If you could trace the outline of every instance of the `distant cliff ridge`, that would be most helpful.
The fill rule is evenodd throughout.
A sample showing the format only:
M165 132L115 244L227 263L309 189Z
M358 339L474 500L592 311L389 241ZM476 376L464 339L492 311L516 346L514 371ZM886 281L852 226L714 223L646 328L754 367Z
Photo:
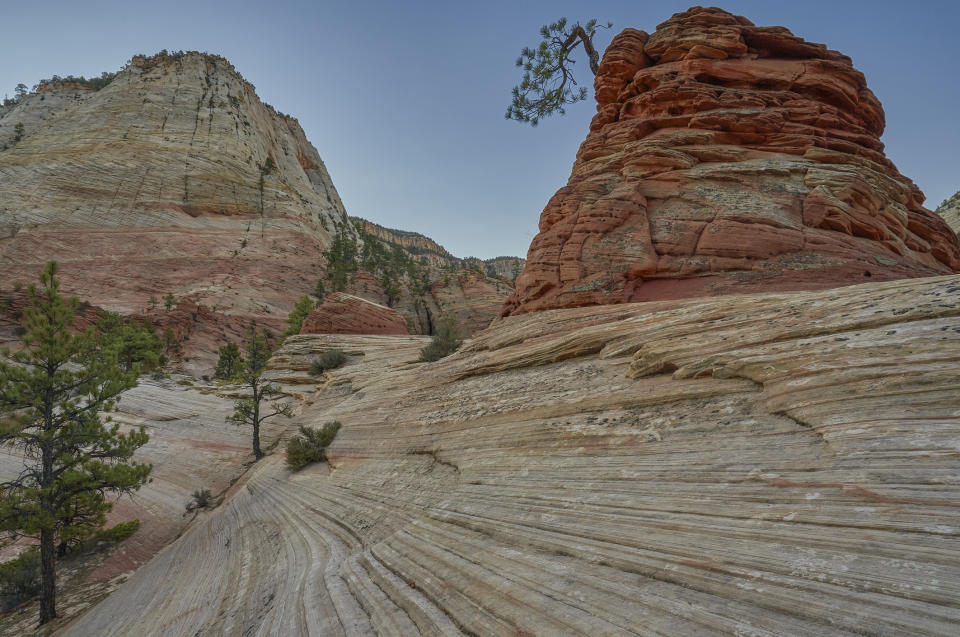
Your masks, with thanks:
M430 238L419 233L388 228L359 217L349 217L360 230L388 244L399 245L414 256L426 256L433 265L443 265L480 270L489 276L500 277L512 280L522 270L526 259L510 256L500 256L488 259L473 257L458 258L451 254L442 246Z

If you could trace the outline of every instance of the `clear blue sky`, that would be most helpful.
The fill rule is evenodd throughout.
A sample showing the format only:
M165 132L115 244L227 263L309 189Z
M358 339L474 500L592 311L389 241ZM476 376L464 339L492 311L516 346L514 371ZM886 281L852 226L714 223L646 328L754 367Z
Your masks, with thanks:
M538 27L559 17L612 21L615 27L597 38L602 47L623 27L649 30L691 2L629 0L559 1L290 1L228 2L131 0L49 1L4 5L0 53L0 94L53 75L92 75L119 69L133 54L190 48L224 55L257 89L261 99L298 118L324 160L349 212L384 225L425 233L459 256L525 255L544 204L567 177L594 110L592 99L568 109L567 117L546 120L536 129L502 118L518 74L513 63L522 46L536 44ZM732 0L720 5L761 25L784 25L798 35L849 54L883 104L887 115L887 155L926 192L931 209L960 188L958 105L960 101L960 1ZM593 82L586 68L582 81Z

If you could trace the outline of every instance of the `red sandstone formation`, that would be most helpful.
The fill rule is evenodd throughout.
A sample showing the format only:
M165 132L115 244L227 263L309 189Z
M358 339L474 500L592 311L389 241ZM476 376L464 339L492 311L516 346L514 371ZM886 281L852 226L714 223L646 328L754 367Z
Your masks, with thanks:
M300 334L356 334L379 335L404 335L408 334L404 319L393 309L347 294L338 292L328 296L322 304L304 319Z
M694 7L667 20L651 35L629 28L616 37L606 51L595 80L597 111L568 180L546 206L515 291L502 310L503 315L552 308L745 292L829 288L861 282L925 276L960 271L960 244L941 218L922 206L924 195L883 154L884 112L849 57L793 35L783 27L756 27L748 20L716 8Z

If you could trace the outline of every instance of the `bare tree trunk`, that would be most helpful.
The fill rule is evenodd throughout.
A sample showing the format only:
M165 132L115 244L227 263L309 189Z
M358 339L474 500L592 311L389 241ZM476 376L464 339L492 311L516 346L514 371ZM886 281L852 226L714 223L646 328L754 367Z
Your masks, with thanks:
M256 460L259 460L264 455L261 449L260 442L260 419L259 414L260 402L262 398L262 394L258 395L256 386L254 384L254 394L253 423L253 448Z
M42 529L41 534L41 576L40 625L44 624L56 617L55 557L55 534L53 529Z
M589 57L590 68L594 75L598 74L599 62L599 54L593 45L592 39L580 25L576 25L571 32L571 42L578 37L582 42Z
M56 558L55 535L55 527L49 528L44 526L41 530L40 541L41 563L41 592L39 625L43 625L56 617L56 596L55 563ZM53 514L56 508L50 500L51 496L47 490L51 488L54 478L54 452L49 442L43 442L41 449L42 472L40 479L40 486L42 487L40 504L45 513ZM53 401L48 390L45 401L44 418L44 431L50 431L53 427Z

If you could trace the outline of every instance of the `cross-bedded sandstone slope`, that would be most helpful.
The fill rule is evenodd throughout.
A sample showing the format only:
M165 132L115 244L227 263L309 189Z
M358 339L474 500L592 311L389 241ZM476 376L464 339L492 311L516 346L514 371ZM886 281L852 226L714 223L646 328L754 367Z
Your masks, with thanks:
M960 487L956 472L960 427L960 276L866 284L842 289L581 308L524 314L498 322L450 358L431 364L414 363L423 337L300 335L289 339L271 363L272 373L302 405L296 423L343 422L327 463L291 475L278 452L259 463L231 500L144 566L114 593L65 632L70 635L337 634L428 635L694 635L955 634L960 617ZM350 360L319 383L306 374L312 356L331 344L345 350Z
M58 596L60 615L68 619L84 611L181 534L198 516L201 521L207 512L189 513L184 509L194 491L206 488L218 499L243 475L244 464L252 459L250 430L227 423L224 418L232 411L232 398L238 395L235 387L194 387L176 382L186 382L183 377L157 381L144 377L136 388L124 393L112 418L124 428L143 426L151 437L149 443L138 451L136 459L153 464L152 480L132 496L118 499L109 518L111 524L138 518L141 522L139 530L106 556L72 558L58 567L60 574L77 567L87 575L83 582L61 580ZM0 635L30 635L37 624L37 603L0 617ZM3 448L0 452L0 480L14 478L23 467L18 450ZM282 422L267 421L263 434L263 446L268 449L283 431ZM17 545L3 549L3 560L12 557L21 547Z
M145 311L151 296L160 298L169 292L235 317L235 322L255 318L278 329L298 296L310 292L322 272L322 255L335 223L347 220L344 208L317 151L306 139L297 121L262 103L251 86L221 57L196 53L137 57L106 86L96 92L71 85L48 84L0 115L0 140L13 145L0 153L0 269L6 286L16 280L32 281L47 259L60 260L65 290L99 306L126 313ZM15 144L7 138L17 123L24 123L24 138Z
M944 274L960 270L960 247L955 236L937 215L923 207L923 193L885 157L880 137L885 126L882 106L847 56L795 36L783 27L760 27L720 9L696 7L667 19L652 35L632 29L623 30L608 47L595 79L597 112L567 182L546 205L515 292L503 308L504 315L549 308L762 291L815 289L881 280Z

